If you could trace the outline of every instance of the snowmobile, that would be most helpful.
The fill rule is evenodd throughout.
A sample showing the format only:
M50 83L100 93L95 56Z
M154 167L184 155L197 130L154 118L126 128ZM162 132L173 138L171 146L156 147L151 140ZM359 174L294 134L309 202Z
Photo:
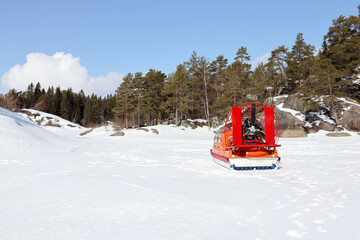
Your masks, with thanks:
M280 132L280 125L279 120L274 112L274 108L257 102L247 102L233 108L226 119L224 127L217 131L214 137L213 147L210 151L215 163L230 169L239 170L252 170L275 169L279 167L281 161L276 148L282 146L278 144Z

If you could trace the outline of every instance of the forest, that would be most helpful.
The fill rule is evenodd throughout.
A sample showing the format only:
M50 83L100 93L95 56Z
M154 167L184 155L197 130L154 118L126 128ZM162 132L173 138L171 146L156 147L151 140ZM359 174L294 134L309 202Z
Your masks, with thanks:
M323 40L323 45L318 52L314 46L305 42L303 34L298 33L292 47L281 45L272 51L267 63L261 63L253 69L250 63L251 59L246 46L240 46L232 60L227 59L224 55L219 55L216 59L210 60L204 56L200 56L194 51L188 60L178 65L175 72L167 75L160 70L151 69L145 73L139 72L127 74L118 88L114 90L115 94L100 98L94 94L86 97L83 91L76 93L71 89L63 90L58 87L41 88L40 83L31 83L25 91L18 91L12 88L8 93L0 95L0 106L12 110L31 108L57 115L65 119L87 126L97 125L112 121L127 128L130 127L156 125L165 121L171 121L177 124L181 119L194 118L206 119L210 125L214 125L225 118L231 107L247 101L255 101L264 102L267 98L285 94L299 93L303 98L311 98L323 95L352 97L360 102L360 5L358 16L340 16L334 20Z

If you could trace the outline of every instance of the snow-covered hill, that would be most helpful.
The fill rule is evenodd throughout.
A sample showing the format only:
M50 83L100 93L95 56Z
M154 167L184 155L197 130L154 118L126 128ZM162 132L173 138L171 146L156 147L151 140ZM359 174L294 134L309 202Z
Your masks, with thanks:
M0 239L235 239L359 239L360 235L358 224L360 217L360 136L353 132L351 137L335 138L327 137L323 131L298 139L279 139L282 147L278 149L284 166L279 170L234 172L214 164L209 153L212 143L213 133L206 128L186 129L164 126L148 127L157 129L159 134L133 129L124 131L126 136L110 137L111 127L103 127L83 136L78 135L87 129L39 126L31 122L25 117L0 108Z

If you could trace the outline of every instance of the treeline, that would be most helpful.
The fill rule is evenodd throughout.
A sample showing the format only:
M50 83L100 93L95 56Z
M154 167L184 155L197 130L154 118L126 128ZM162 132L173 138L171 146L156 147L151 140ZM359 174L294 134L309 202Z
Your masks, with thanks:
M87 126L90 126L94 124L100 124L108 120L112 120L114 116L112 110L115 104L115 97L110 95L104 98L98 97L94 94L90 96L86 96L82 90L78 93L74 93L71 88L62 91L58 86L55 90L54 87L49 87L46 91L38 82L34 88L32 82L24 92L11 89L5 96L1 96L0 101L0 106L4 107L11 110L16 110L26 108L30 108L49 113L59 116L67 120Z
M360 100L360 84L355 82L355 78L360 78L360 5L359 15L347 17L341 16L335 19L324 39L322 48L318 51L310 44L306 43L302 33L297 34L294 45L289 48L282 45L273 50L266 64L261 63L252 71L251 58L244 45L239 48L231 62L222 55L213 60L200 56L194 51L189 60L177 66L175 72L167 76L160 71L151 69L146 73L129 73L117 89L115 96L109 96L102 98L95 95L85 97L84 92L74 93L70 89L64 90L50 88L46 91L40 88L39 83L35 88L31 85L26 92L19 92L12 90L2 98L2 106L6 101L9 108L18 108L29 107L55 114L72 121L81 123L85 125L96 124L109 120L116 121L126 127L134 126L151 125L170 119L176 122L180 119L189 118L206 118L210 123L223 120L229 111L231 107L246 101L265 101L268 97L272 97L282 94L301 93L303 97L313 97L321 95L336 95L347 96Z
M359 7L359 16L351 16L347 18L343 16L333 20L333 24L324 38L322 49L317 52L314 46L305 42L302 32L298 34L294 44L290 49L283 45L273 50L266 64L261 63L252 71L249 55L245 46L239 48L232 63L222 55L211 61L203 56L199 56L194 52L188 61L178 65L175 72L166 77L159 71L151 70L144 75L142 73L128 74L116 92L116 104L114 110L115 116L123 121L126 126L132 125L153 124L162 119L172 118L176 120L186 118L204 118L212 122L224 119L232 107L246 101L258 101L263 102L267 98L282 94L300 93L305 97L311 97L323 95L335 95L348 96L360 100L360 92L359 83L355 83L353 79L360 78L360 5Z

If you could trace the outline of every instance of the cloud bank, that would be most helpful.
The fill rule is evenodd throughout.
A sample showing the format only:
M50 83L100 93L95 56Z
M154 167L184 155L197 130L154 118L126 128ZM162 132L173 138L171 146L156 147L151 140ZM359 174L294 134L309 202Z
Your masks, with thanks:
M62 52L58 52L51 56L41 53L31 53L26 56L26 63L23 65L16 65L3 75L1 79L1 84L6 91L13 88L24 91L31 82L35 84L40 81L41 86L46 89L50 86L59 87L62 89L66 89L71 87L74 92L79 92L82 88L86 94L90 94L94 93L100 96L104 96L107 94L113 94L122 81L123 75L115 72L109 72L106 76L94 77L89 76L87 69L80 64L80 59L69 54L66 54Z
M261 56L254 60L251 64L252 64L252 68L254 69L261 63L266 64L271 55L270 53L265 53L265 54Z

